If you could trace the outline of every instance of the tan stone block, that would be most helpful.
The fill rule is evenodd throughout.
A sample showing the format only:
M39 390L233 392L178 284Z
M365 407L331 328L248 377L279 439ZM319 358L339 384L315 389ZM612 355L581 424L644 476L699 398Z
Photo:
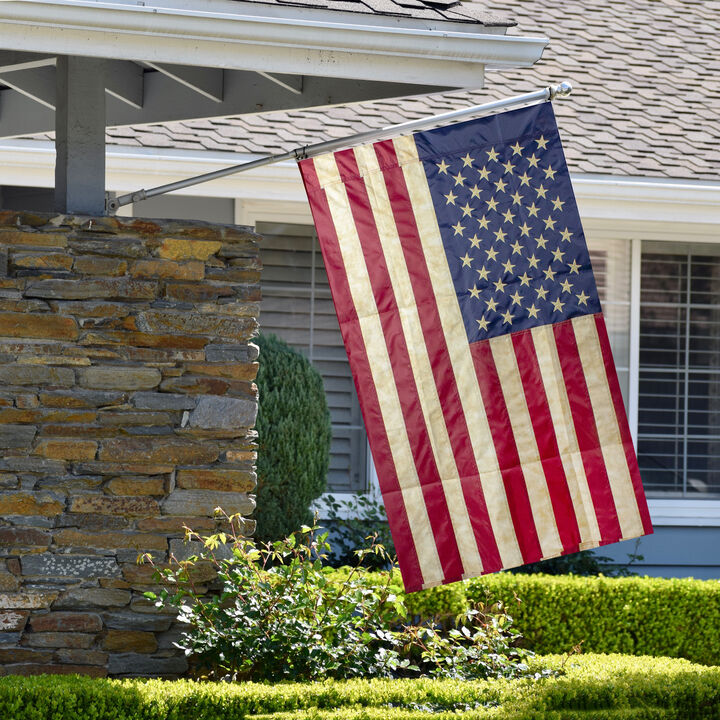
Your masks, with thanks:
M103 648L108 651L125 652L151 653L157 650L157 640L152 632L118 630L109 630L103 642Z
M160 310L142 311L137 318L138 327L144 332L161 333L177 333L183 335L193 335L214 336L222 338L227 342L234 341L249 340L257 330L257 321L253 318L245 318L223 315L186 312L176 312Z
M130 496L146 495L155 496L162 496L165 492L165 482L163 478L157 477L127 478L119 477L108 482L105 487L105 491L113 495Z
M46 314L5 312L0 314L0 335L7 337L46 338L60 340L76 340L79 335L78 325L74 318L58 315Z
M209 464L215 462L219 455L219 449L212 443L173 439L120 438L103 442L99 454L99 460L113 462L142 462L180 465Z
M72 267L73 261L72 257L60 253L32 254L15 254L12 258L12 263L15 267L24 268L40 269L63 270L68 270Z
M108 258L93 256L84 256L75 258L74 267L75 272L82 274L89 275L122 276L126 273L128 265L126 260L122 260L115 258Z
M158 334L153 333L122 331L88 332L81 341L81 345L118 345L145 348L192 349L202 349L208 342L206 338L195 336L175 335L163 333Z
M258 363L190 363L185 366L186 372L198 375L204 375L239 380L251 381L255 379L258 369Z
M98 445L93 441L69 440L40 440L35 449L35 453L52 459L69 460L91 460L95 459Z
M237 492L249 492L253 490L256 484L255 473L243 471L220 469L179 469L177 475L176 480L178 488L189 489L204 489Z
M97 417L97 413L93 411L58 410L45 413L42 419L43 423L91 423L95 421Z
M67 238L65 235L58 233L27 232L15 230L6 230L0 230L0 243L4 243L12 245L19 245L43 247L67 247Z
M35 632L100 632L103 628L103 624L99 615L95 613L67 612L50 612L45 614L33 615L30 619L30 628Z
M0 593L0 609L34 609L49 608L52 603L58 598L58 592L37 592L35 593L25 592L19 593Z
M20 582L17 577L13 574L8 572L0 572L0 591L15 591L19 589Z
M64 503L56 499L46 496L20 492L5 492L0 495L0 515L37 515L52 516L57 515L64 511Z
M78 472L90 474L99 474L107 476L122 475L153 475L170 474L174 469L174 465L158 464L128 463L91 462L93 463L84 463L76 468Z
M158 256L162 258L174 260L185 260L194 259L206 261L222 247L222 243L217 241L192 240L171 238L165 238L157 252Z
M95 635L93 634L74 632L39 632L37 633L26 633L22 639L22 644L29 647L35 647L46 648L50 647L67 648L88 648L92 646L95 640Z
M43 415L41 411L37 410L29 410L9 408L7 409L0 409L0 423L4 424L11 423L36 423L40 421Z
M235 450L228 450L225 456L226 460L231 463L236 462L251 461L255 462L257 459L257 451Z
M130 273L133 277L142 278L150 278L184 280L203 280L205 273L205 267L204 263L196 260L184 263L180 263L170 260L140 260L133 263L130 269Z
M69 279L45 279L29 282L25 290L26 297L64 300L103 299L132 300L154 300L157 292L157 284L152 282L138 281L124 278L106 278L89 280Z
M224 379L192 376L182 376L178 378L168 378L162 381L160 387L161 391L168 392L177 392L187 394L220 395L224 395L232 386L231 382Z
M159 507L156 501L147 497L129 497L94 495L81 495L71 498L70 512L93 513L130 516L152 516L159 514Z
M185 526L197 532L208 531L214 531L217 525L217 521L213 518L185 516L165 516L167 517L145 518L138 520L137 525L138 530L143 531L156 531L171 534L181 534L185 532Z
M39 399L37 395L33 394L18 394L15 399L16 405L18 408L25 409L37 408L39 405Z
M160 371L155 368L143 367L129 367L109 365L105 366L96 366L80 370L78 374L78 381L81 386L94 389L107 390L145 390L154 388L159 384L162 378Z
M54 543L59 546L68 546L78 548L128 548L143 551L154 549L167 550L167 540L166 536L134 532L126 534L117 532L93 533L70 529L65 529L54 532Z
M125 427L136 426L162 426L171 424L172 420L170 414L163 412L148 412L136 411L132 412L124 411L116 411L108 410L100 413L98 417L99 421L104 425L109 426L121 426Z
M91 360L87 357L78 357L56 356L49 355L36 357L28 356L18 358L19 364L32 365L54 365L77 366L87 366L91 365Z
M233 297L235 294L235 288L231 285L205 282L201 283L181 283L168 283L165 288L165 297L169 299L192 303L205 302L225 297Z

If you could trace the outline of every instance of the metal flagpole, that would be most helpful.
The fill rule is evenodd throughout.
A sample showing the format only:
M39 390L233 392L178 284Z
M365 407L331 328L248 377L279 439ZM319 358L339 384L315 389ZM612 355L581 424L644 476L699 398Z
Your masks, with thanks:
M549 100L569 95L572 90L571 84L566 81L555 86L551 86L537 91L416 120L406 122L341 138L302 147L280 154L274 155L149 189L143 189L114 198L106 197L106 205L108 213L113 213L125 205L219 178L290 159L300 160L315 155L370 141L378 141L394 135L425 129L445 122L516 105Z

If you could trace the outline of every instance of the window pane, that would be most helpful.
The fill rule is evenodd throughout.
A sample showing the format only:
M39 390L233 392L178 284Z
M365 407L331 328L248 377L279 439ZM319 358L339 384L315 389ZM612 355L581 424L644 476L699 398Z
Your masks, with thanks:
M720 494L720 245L665 243L644 243L641 265L640 352L638 450L642 477L648 492L663 492L691 496Z

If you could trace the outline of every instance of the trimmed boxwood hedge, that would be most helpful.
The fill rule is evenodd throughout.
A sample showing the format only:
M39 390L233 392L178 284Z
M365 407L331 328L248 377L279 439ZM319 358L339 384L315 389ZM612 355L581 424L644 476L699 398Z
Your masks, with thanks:
M580 642L586 652L679 657L707 665L720 665L720 581L639 577L619 578L535 575L500 573L406 595L404 600L411 614L426 617L434 615L456 615L475 602L491 603L502 601L515 622L514 626L523 636L526 647L543 654L567 652ZM401 594L402 585L398 574L395 590Z
M720 668L695 665L680 659L589 655L585 656L536 658L534 670L542 667L563 668L560 675L552 677L481 681L427 680L358 680L341 682L261 684L247 683L203 683L188 681L103 680L66 676L0 677L0 717L7 720L207 720L294 720L314 718L325 720L418 720L430 717L468 720L490 718L497 720L607 720L691 718L698 720L720 717Z

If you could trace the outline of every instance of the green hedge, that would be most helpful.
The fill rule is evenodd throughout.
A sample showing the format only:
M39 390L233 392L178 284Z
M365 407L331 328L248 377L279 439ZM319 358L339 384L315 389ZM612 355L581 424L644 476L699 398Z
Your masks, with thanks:
M707 665L720 665L720 581L639 577L618 578L534 575L500 573L431 589L405 596L406 603L412 615L455 615L476 602L491 603L502 601L515 622L513 627L524 635L526 646L540 654L565 653L580 642L585 652L679 657ZM400 594L402 586L398 574L396 590Z
M0 716L5 720L203 720L295 720L314 718L325 720L418 720L432 718L516 720L607 720L691 718L695 720L720 717L720 670L669 658L588 655L568 659L558 656L535 659L536 670L542 667L564 668L559 676L536 679L477 681L467 682L448 680L379 680L266 685L249 683L201 683L189 681L100 680L87 678L49 676L0 678Z

